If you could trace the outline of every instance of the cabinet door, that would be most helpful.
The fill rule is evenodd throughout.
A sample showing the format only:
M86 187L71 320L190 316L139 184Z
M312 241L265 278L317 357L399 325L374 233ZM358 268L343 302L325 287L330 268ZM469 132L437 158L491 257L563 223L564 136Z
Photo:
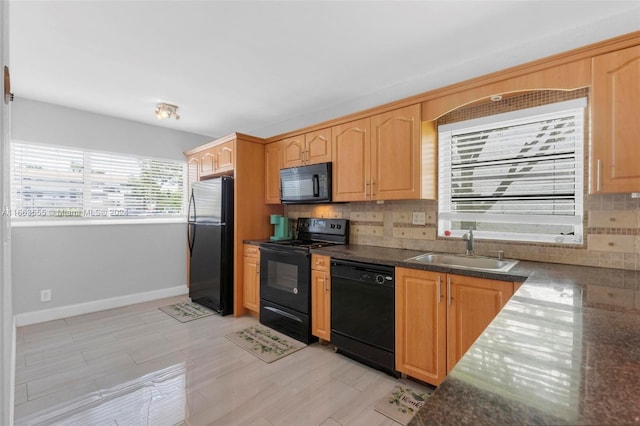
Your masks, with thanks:
M640 192L640 115L640 46L636 46L593 58L592 88L592 177L591 193L623 193Z
M361 201L370 199L370 117L333 127L332 132L333 185L333 201Z
M421 194L420 189L420 146L421 124L420 104L407 107L374 116L371 119L371 174L373 198L380 200L407 199L419 199Z
M447 322L447 374L468 349L482 333L507 302L513 294L513 283L472 277L449 274L447 278L448 303Z
M243 306L249 310L258 313L259 311L259 275L260 271L259 262L259 247L245 244L244 249L244 262L243 266L244 270L243 285Z
M199 176L201 177L210 175L214 173L216 169L216 146L207 150L200 154L200 172Z
M316 164L331 161L331 128L319 130L305 134L305 144L306 148L305 153L305 164Z
M311 265L312 269L329 273L330 271L330 256L326 256L322 255L312 254Z
M446 373L446 289L443 282L444 274L434 272L402 268L396 268L395 276L396 280L395 294L396 306L396 369L403 373L437 386L444 380Z
M187 191L189 197L191 193L191 185L199 180L200 172L200 159L198 154L187 157L187 170L188 186Z
M216 157L216 173L230 171L234 169L234 141L230 141L220 145L215 148L217 148Z
M326 272L316 270L312 270L312 293L311 297L312 307L312 312L311 316L312 322L312 334L315 336L325 340L330 341L330 303L331 299L330 290L330 275Z
M279 173L281 168L283 168L283 140L265 145L265 202L268 204L280 204L280 180Z
M299 166L303 164L305 159L305 142L304 135L298 135L300 136L291 137L283 140L283 151L284 157L283 166L284 168L295 167Z

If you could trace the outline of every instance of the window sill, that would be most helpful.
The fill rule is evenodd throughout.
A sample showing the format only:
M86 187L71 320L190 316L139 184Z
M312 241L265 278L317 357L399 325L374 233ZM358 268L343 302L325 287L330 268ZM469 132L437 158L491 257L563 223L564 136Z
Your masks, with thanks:
M183 218L156 218L152 219L148 218L142 219L98 219L76 220L67 220L63 219L59 220L33 220L11 221L11 227L41 227L76 226L87 226L120 225L142 225L165 224L186 224L187 222L186 218L182 217Z

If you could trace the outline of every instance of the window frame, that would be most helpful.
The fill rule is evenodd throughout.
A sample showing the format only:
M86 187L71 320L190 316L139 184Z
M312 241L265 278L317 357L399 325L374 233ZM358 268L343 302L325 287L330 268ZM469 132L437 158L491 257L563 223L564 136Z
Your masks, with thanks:
M145 155L82 148L71 146L33 142L14 139L11 141L9 161L10 165L9 178L10 183L9 208L4 208L2 214L10 217L10 226L15 227L79 226L94 225L156 224L171 223L187 223L187 198L188 176L186 160L168 159ZM182 168L181 210L179 214L162 214L132 215L115 212L111 215L108 208L100 209L92 205L91 197L86 198L91 192L91 167L89 158L93 155L114 156L129 160L149 162L169 162ZM15 144L52 149L68 150L82 153L83 162L82 167L83 182L79 185L83 190L82 214L74 215L56 215L51 213L52 207L16 207L15 191L21 184L15 182L14 170L16 163L13 150ZM111 210L126 210L128 209L115 207Z
M550 243L566 245L584 244L584 194L586 181L585 168L586 137L590 134L587 127L588 113L588 98L580 98L557 102L535 107L522 109L438 126L438 214L437 237L460 237L469 230L461 229L451 229L451 221L480 222L478 213L452 213L451 162L452 146L450 142L452 133L465 133L484 129L504 127L505 122L513 122L511 126L534 121L540 117L553 115L572 110L582 110L580 136L576 138L574 159L575 163L575 191L574 216L560 215L494 214L485 213L485 222L510 224L514 223L568 225L573 227L575 235L561 235L524 233L501 231L473 230L476 237L494 240L504 240L525 243ZM442 186L449 183L448 198Z

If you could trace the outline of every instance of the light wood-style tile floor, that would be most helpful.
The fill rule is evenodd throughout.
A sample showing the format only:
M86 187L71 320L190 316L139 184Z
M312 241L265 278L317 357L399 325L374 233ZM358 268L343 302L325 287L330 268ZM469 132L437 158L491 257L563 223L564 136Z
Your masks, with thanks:
M20 425L52 424L71 425L249 425L396 425L393 421L374 411L373 405L397 384L404 383L419 391L430 392L430 388L409 380L397 379L333 352L332 347L315 343L269 365L230 342L223 335L258 322L253 317L212 316L181 324L157 308L189 299L176 297L23 327L17 331L15 424Z

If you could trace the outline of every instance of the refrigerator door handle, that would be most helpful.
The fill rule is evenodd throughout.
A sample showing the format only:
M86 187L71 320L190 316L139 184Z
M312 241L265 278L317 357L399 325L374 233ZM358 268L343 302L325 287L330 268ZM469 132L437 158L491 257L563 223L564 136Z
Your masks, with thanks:
M193 222L197 221L196 220L196 212L195 199L193 190L192 188L188 209L188 221ZM193 216L192 213L192 208L193 210Z
M191 256L193 252L194 243L195 245L196 228L195 224L191 223L188 223L188 231L187 236L188 238L188 242L189 252Z

